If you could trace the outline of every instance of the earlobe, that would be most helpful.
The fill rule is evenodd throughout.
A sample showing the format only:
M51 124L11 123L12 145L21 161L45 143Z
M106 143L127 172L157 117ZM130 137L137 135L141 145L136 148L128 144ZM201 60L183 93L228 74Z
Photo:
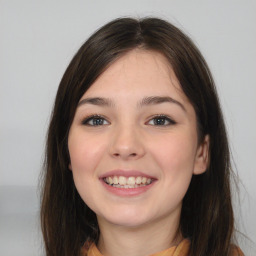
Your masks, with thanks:
M198 147L195 162L193 174L198 175L203 173L207 170L210 161L209 156L210 138L208 134L204 137L204 139L200 146Z

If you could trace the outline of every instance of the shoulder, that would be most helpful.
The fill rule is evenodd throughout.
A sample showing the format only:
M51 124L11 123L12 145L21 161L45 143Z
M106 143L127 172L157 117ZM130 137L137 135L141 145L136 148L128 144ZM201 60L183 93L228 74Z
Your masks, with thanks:
M245 256L241 249L238 247L234 245L231 246L231 247L229 256Z
M80 255L81 256L86 256L90 247L92 243L86 242L85 242L81 248Z
M102 256L102 255L95 244L96 243L90 242L85 242L81 249L80 254L80 256Z

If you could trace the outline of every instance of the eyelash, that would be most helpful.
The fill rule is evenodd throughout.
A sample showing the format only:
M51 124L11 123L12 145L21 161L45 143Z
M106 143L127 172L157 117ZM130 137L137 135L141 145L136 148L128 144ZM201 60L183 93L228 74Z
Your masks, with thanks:
M95 121L100 120L104 122L105 121L107 121L109 123L106 119L105 117L98 115L91 115L93 116L86 117L82 122L83 125L92 126L98 126L107 125L103 123L99 124L100 123L96 124L94 122ZM93 124L89 124L90 120L91 122L92 120Z
M162 121L166 122L167 120L168 124L156 124L156 122L153 122L155 123L150 125L161 126L167 126L174 125L177 123L174 120L167 116L163 114L159 114L161 115L156 115L151 118L147 123L149 124L149 122L153 120L156 121L158 118L158 121L161 120L160 122Z
M174 120L167 116L162 114L160 115L156 115L150 118L150 120L145 123L154 126L166 126L175 125L176 123ZM106 118L100 115L93 115L88 117L87 117L82 121L82 125L91 126L101 126L109 124L109 123L106 119ZM164 124L167 120L168 124ZM151 121L153 121L153 124L150 124ZM91 121L94 123L89 123ZM103 122L107 122L107 124L105 123Z

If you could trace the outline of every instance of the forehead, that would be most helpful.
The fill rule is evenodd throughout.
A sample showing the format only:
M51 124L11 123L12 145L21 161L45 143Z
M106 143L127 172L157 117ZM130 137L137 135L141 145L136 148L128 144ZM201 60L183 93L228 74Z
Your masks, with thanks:
M91 86L86 92L82 98L87 97L101 96L102 97L113 97L123 92L128 97L132 95L135 97L141 94L146 94L150 96L152 95L173 96L184 102L188 101L182 90L179 82L168 60L159 52L139 49L134 49L119 58L107 68Z

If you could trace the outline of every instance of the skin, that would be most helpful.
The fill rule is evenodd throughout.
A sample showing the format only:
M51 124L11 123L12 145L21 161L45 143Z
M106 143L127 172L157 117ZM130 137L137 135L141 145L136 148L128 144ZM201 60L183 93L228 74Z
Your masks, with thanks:
M156 52L136 49L131 51L114 62L94 83L81 98L69 133L68 144L71 162L69 167L73 174L75 185L84 202L96 213L100 229L99 250L105 255L121 255L125 250L125 255L148 255L165 249L180 242L182 238L178 230L182 201L193 175L201 174L207 169L208 161L209 137L205 137L202 143L198 145L196 114L191 104L181 89L179 82L168 62L161 54ZM154 178L154 182L148 190L135 196L122 196L111 193L105 187L100 179L106 172L118 169L125 171L134 170L140 171ZM171 97L173 102L152 102L148 104L142 104L144 97L164 97ZM94 97L108 99L108 104L101 104L85 100ZM93 125L93 121L87 118L92 115L100 115L94 121L99 121L102 125ZM156 115L165 115L160 120L160 125L155 122L160 119Z

